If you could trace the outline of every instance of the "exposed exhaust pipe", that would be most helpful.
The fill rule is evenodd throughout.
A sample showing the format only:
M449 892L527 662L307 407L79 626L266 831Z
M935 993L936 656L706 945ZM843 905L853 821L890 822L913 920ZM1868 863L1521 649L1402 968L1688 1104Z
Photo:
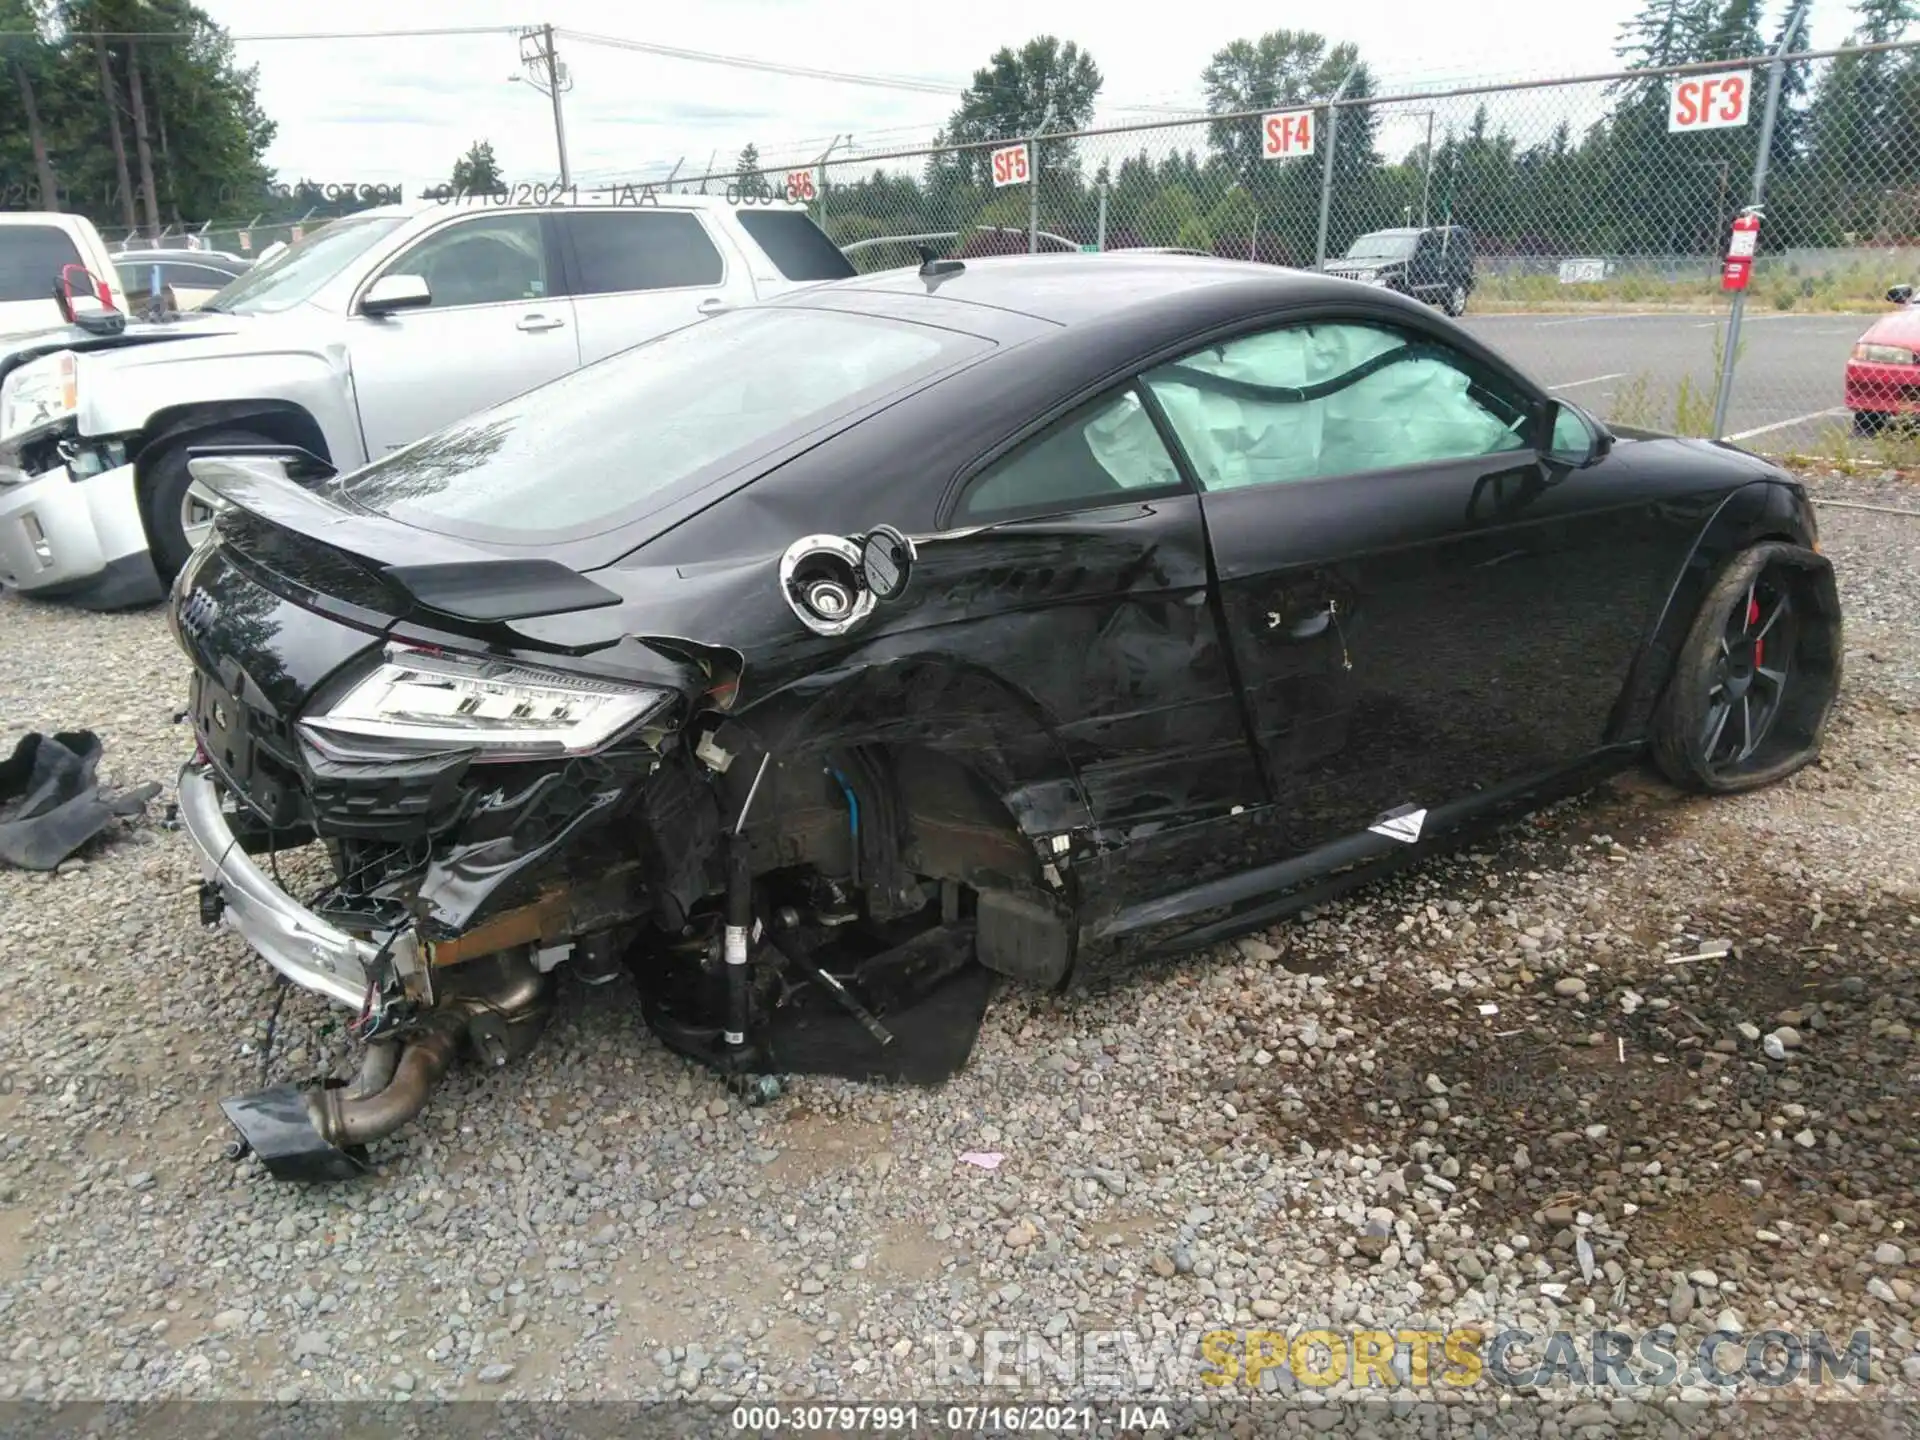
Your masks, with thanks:
M222 1100L221 1107L242 1136L242 1153L251 1150L275 1179L314 1182L349 1179L368 1171L367 1145L398 1130L423 1110L435 1085L446 1075L465 1037L485 1061L498 1068L530 1048L546 1013L552 978L539 972L522 951L501 953L445 972L445 979L479 984L447 996L403 1037L371 1041L354 1082L333 1082L314 1089L288 1084Z

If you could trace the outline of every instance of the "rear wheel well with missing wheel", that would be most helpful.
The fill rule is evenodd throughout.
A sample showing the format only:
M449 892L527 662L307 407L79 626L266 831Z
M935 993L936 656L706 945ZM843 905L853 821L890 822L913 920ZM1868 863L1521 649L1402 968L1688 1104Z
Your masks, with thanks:
M820 885L830 893L844 893L878 926L904 924L919 916L934 924L977 924L979 959L991 969L1049 986L1066 980L1072 957L1073 877L1064 856L1057 857L1025 833L1001 799L994 778L944 750L914 743L783 746L781 760L759 776L759 750L731 725L714 732L715 743L730 754L727 771L715 788L714 824L724 832L747 807L754 871L763 883ZM691 908L712 903L725 841L717 837L702 868L704 897Z
M642 862L659 877L648 934L630 954L648 1024L669 1047L723 1069L753 1063L776 1073L853 1073L930 1081L954 1073L970 1051L997 974L1045 985L1063 983L1071 972L1073 931L1062 867L1048 865L985 778L932 747L789 740L769 750L737 722L700 736L695 762L664 768L641 790L642 826L653 853Z

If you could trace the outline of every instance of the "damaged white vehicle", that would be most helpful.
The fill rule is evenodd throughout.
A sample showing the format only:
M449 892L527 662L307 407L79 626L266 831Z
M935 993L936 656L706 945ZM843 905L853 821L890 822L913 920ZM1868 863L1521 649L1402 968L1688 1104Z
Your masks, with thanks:
M728 307L854 272L852 266L799 206L625 189L594 202L512 204L497 197L380 207L332 222L251 271L190 314L101 333L76 327L13 338L0 347L0 587L107 610L157 601L211 526L218 500L192 480L186 463L194 448L298 447L337 472L347 472L484 408Z

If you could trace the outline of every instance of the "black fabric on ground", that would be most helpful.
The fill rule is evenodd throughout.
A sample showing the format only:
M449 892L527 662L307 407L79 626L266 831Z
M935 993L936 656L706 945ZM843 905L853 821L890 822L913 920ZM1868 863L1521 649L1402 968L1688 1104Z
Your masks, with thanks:
M116 819L140 814L162 787L155 782L112 793L101 790L95 775L104 746L92 731L75 731L46 736L35 732L20 738L11 757L0 763L0 860L15 867L39 871L50 871L108 827Z

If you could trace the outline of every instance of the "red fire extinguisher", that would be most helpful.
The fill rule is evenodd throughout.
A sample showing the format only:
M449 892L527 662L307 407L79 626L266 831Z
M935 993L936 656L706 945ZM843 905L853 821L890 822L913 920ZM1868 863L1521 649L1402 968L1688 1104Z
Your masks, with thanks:
M1723 291L1744 291L1750 282L1757 246L1761 217L1759 209L1749 208L1734 219L1722 277Z

